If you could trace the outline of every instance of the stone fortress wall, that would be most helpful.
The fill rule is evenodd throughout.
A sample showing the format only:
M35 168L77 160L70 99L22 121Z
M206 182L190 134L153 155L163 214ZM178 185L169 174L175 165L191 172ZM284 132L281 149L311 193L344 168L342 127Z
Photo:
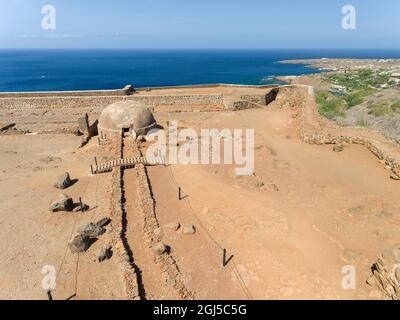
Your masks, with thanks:
M396 143L389 140L377 131L366 128L350 127L340 127L334 122L320 116L313 88L314 87L301 85L286 86L302 93L302 102L300 106L301 123L300 132L300 136L305 143L321 145L326 144L336 144L341 143L358 144L363 145L377 157L382 164L392 171L394 180L400 177L400 146Z
M184 94L168 95L142 94L148 90L166 89L205 88L229 87L236 88L264 88L268 91L276 87L276 85L260 86L233 85L225 84L213 84L211 85L201 85L185 86L163 87L139 88L135 90L141 95L127 95L123 89L119 90L70 91L38 92L0 92L0 109L31 108L78 108L83 106L90 107L104 107L118 101L127 100L138 101L151 106L158 105L189 104L224 104L224 94ZM265 94L245 94L247 95L237 96L238 100L242 100L264 104L266 102Z
M223 104L223 98L222 94L207 94L177 95L173 96L167 95L156 95L120 96L116 95L106 96L94 96L90 94L87 96L68 96L59 96L9 97L3 98L0 93L0 110L21 109L63 109L87 107L90 108L104 108L113 103L120 101L137 101L150 106L161 105L188 104Z
M252 86L230 85L200 85L196 86L163 87L157 88L143 88L135 89L135 92L127 92L126 89L116 90L88 91L46 92L0 93L0 125L4 126L11 123L16 123L19 129L42 133L61 133L70 131L75 124L77 119L88 113L91 119L97 119L105 107L119 101L136 101L144 104L152 108L154 112L160 111L164 112L238 110L266 106L271 96L270 92L277 86ZM243 88L254 88L255 93L234 95L221 93L214 89L219 87L226 89ZM211 88L211 93L191 93L190 90L199 88ZM165 93L165 89L179 90L179 93ZM157 94L158 89L161 93ZM188 91L180 89L189 89Z

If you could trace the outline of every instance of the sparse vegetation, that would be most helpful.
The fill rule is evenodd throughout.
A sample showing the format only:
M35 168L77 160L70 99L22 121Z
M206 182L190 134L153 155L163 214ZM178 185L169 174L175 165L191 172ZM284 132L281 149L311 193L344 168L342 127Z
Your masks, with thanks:
M397 101L393 103L392 102L391 108L393 111L394 112L400 112L400 100L398 101Z
M400 101L396 101L396 102L389 104L391 103L377 103L371 104L368 106L369 110L369 113L374 115L377 116L381 116L390 115L400 111Z
M319 112L324 116L330 119L333 119L338 116L344 116L345 102L342 98L336 97L324 91L322 91L317 93L317 100L319 107Z
M332 119L338 116L345 116L345 110L352 108L363 103L365 97L372 95L382 88L392 86L390 79L391 76L389 72L382 70L363 69L361 70L329 74L323 76L323 81L329 84L332 89L330 91L320 92L317 97L320 113L327 118ZM392 105L379 104L370 106L371 114L378 116L392 113L400 109L400 101Z
M356 126L359 127L368 127L369 125L368 121L364 118L358 118L356 121Z
M364 96L361 91L357 92L351 93L344 97L344 99L346 103L348 108L350 108L360 104L364 102Z
M332 84L342 86L346 88L347 92L366 91L365 93L371 90L375 90L381 88L382 85L390 85L390 79L391 75L389 72L382 70L375 71L370 69L362 69L364 70L352 71L347 71L343 73L339 73L329 74L324 77L326 81Z

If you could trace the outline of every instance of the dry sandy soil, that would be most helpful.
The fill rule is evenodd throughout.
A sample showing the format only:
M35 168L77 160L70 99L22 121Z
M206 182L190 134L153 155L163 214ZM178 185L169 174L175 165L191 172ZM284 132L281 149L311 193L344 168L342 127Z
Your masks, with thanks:
M290 110L276 108L272 105L266 108L234 112L223 111L202 113L190 112L173 113L157 112L156 117L159 123L165 126L167 120L178 120L179 126L195 128L254 128L256 141L255 160L255 175L239 178L232 173L233 166L174 165L149 167L148 172L154 198L157 218L164 229L163 240L170 247L187 287L197 299L364 299L377 298L365 282L377 257L386 249L400 246L399 226L400 222L399 182L389 179L390 174L365 147L354 145L346 146L343 153L334 153L331 146L306 145L299 138L299 121ZM93 140L82 149L76 149L80 139L69 134L47 135L18 135L0 136L0 162L2 170L0 181L0 232L2 258L0 262L0 299L47 299L41 286L43 265L54 265L57 270L57 288L53 295L58 299L125 299L123 281L117 257L102 263L97 262L96 257L105 240L101 237L84 254L72 255L66 247L73 231L85 223L109 216L111 173L93 176L89 174L94 155L100 159L108 154ZM174 299L178 297L171 284L162 281L162 271L154 262L154 253L144 244L138 208L137 183L133 169L126 169L124 175L127 227L126 235L135 263L140 269L145 299ZM61 192L52 186L57 176L66 171L79 181L64 192L77 200L80 196L92 209L85 213L49 213L49 202ZM341 285L343 277L342 268L348 264L357 269L357 290L344 290ZM197 232L191 236L164 228L171 222L195 224ZM222 267L222 247L234 256L226 268ZM177 198L177 184L188 197L184 201Z
M97 252L102 246L103 239L99 238L86 255L72 255L67 248L67 244L73 233L84 224L108 215L108 181L106 176L89 176L89 163L98 150L89 146L85 149L76 150L80 138L64 135L13 135L0 137L0 161L2 172L0 183L0 233L2 258L0 264L0 299L47 299L47 295L40 284L45 275L41 273L43 267L47 265L54 266L57 272L57 289L53 295L54 299L67 299L75 294L77 299L91 299L96 298L113 299L124 298L121 278L116 273L116 261L112 259L102 264L97 263ZM66 193L77 202L80 196L90 207L90 211L84 213L50 213L48 208L52 199L61 193ZM73 179L79 179L73 186L66 190L61 191L53 187L56 177L68 170ZM79 261L77 273L77 258Z

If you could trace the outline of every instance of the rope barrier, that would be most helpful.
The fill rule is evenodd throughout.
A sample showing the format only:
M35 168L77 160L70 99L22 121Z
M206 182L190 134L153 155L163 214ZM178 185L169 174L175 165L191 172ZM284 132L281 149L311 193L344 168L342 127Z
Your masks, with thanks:
M183 198L186 205L190 210L200 226L202 228L206 235L217 248L224 251L223 245L222 247L218 242L211 234L201 221L191 203L188 197ZM233 266L229 265L228 266L233 273L237 279L243 291L249 300L253 300L252 296L238 269L237 270L236 264L232 261ZM171 168L167 165L167 170L169 178L172 182L172 184L179 188L179 185L175 178Z

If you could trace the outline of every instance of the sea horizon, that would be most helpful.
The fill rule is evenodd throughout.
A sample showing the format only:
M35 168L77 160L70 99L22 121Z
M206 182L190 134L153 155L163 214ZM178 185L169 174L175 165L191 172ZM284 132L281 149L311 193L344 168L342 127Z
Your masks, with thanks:
M165 48L150 49L146 48L120 48L116 49L78 48L21 49L3 48L0 52L0 92L72 91L81 90L111 90L121 88L128 84L138 87L154 87L217 84L221 83L245 85L259 85L280 84L276 76L298 76L323 72L304 64L280 64L281 60L295 60L329 58L368 59L400 59L400 49L258 49L182 48L173 49Z

